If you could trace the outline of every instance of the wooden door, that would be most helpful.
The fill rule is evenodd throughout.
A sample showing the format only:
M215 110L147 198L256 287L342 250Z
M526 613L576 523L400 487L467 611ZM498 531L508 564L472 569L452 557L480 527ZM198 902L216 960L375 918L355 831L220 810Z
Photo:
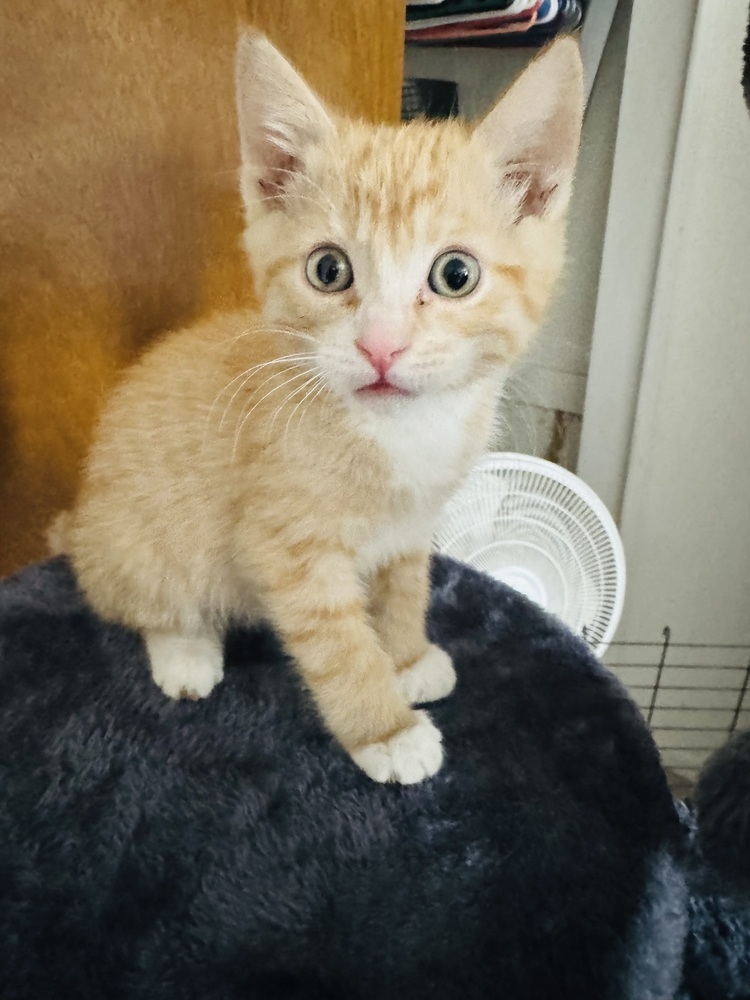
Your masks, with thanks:
M249 21L264 30L332 105L371 119L395 120L399 114L403 51L404 0L349 0L344 4L318 4L303 0L84 0L7 0L0 6L0 314L0 575L45 555L44 530L55 513L72 503L79 469L102 401L123 366L159 333L221 307L233 307L251 297L251 280L238 246L241 224L236 171L238 160L232 86L233 55L239 26Z

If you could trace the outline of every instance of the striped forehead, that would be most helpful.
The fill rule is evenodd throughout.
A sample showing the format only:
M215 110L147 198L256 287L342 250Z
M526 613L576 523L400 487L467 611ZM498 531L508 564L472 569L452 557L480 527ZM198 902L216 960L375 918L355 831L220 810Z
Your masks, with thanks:
M341 211L350 226L355 226L358 237L365 239L383 238L394 250L402 243L409 244L418 230L428 239L431 231L439 232L446 218L449 200L453 213L460 207L454 204L461 162L467 160L468 140L466 129L457 123L437 127L424 122L417 122L398 127L353 125L341 138L341 157L337 172L342 181Z

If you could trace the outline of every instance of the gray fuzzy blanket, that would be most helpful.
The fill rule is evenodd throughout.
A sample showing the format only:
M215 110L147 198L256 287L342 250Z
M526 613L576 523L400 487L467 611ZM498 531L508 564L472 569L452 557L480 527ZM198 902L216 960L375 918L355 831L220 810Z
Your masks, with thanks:
M382 786L370 782L327 735L272 632L237 632L228 640L226 679L205 702L174 703L151 682L139 638L121 628L101 623L87 608L64 559L32 567L0 585L0 997L22 1000L65 998L357 1000L657 1000L714 995L694 992L695 973L708 967L699 949L717 930L704 905L700 941L693 933L697 904L714 899L710 885L696 894L697 872L705 878L668 791L653 742L630 699L581 642L525 599L458 564L436 560L430 633L453 654L459 679L455 695L432 708L445 739L447 762L437 777L415 787Z

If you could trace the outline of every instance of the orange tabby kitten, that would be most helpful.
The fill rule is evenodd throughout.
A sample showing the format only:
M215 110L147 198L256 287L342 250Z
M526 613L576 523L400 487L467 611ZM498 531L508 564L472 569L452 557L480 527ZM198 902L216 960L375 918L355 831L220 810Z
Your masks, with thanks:
M581 65L575 42L561 39L532 64L491 113L474 129L458 122L377 127L334 117L265 38L251 34L240 41L236 73L247 249L257 284L260 312L226 315L167 337L131 369L105 409L87 465L80 500L60 531L86 596L101 615L141 631L156 683L171 697L206 697L222 678L222 639L229 620L272 621L317 703L325 724L361 768L376 781L416 782L438 771L442 759L441 736L427 714L410 706L448 696L456 681L451 659L424 636L430 538L436 515L487 445L504 376L537 327L562 263L564 228L582 118Z

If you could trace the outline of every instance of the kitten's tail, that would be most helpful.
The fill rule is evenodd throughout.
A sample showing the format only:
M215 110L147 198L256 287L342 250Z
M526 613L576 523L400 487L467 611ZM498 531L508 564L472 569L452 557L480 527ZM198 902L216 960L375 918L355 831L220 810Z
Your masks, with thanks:
M55 517L51 524L46 531L46 538L50 554L54 556L63 554L67 551L69 534L72 521L72 511L63 511Z

